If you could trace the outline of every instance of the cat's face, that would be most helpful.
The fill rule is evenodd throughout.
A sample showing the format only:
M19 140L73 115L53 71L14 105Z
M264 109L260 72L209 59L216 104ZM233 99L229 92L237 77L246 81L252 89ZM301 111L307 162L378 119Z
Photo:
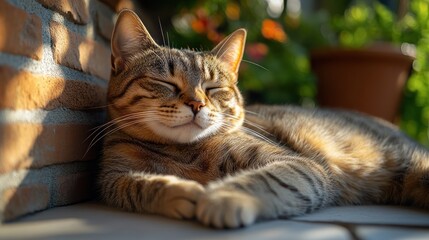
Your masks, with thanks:
M231 131L241 126L244 118L243 100L236 85L238 68L242 57L246 32L242 29L238 30L229 36L210 52L195 52L188 50L171 49L158 46L153 40L137 16L128 9L120 13L112 38L112 73L108 92L109 112L111 119L115 119L116 124L128 134L139 139L153 141L161 143L190 143L215 134Z

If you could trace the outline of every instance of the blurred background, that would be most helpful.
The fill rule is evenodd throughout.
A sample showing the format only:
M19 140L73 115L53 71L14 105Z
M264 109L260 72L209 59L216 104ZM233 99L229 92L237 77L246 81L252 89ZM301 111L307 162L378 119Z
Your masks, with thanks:
M239 86L245 96L247 103L292 104L311 107L320 105L317 97L318 91L318 77L311 69L311 53L318 49L338 47L356 49L387 43L403 52L415 56L415 61L410 63L401 93L397 116L393 122L413 138L428 146L429 96L429 0L390 0L368 1L334 0L187 0L176 1L158 0L156 1L138 1L142 18L147 27L159 44L179 48L186 48L208 51L228 34L239 28L247 28L248 36L244 58L240 69Z

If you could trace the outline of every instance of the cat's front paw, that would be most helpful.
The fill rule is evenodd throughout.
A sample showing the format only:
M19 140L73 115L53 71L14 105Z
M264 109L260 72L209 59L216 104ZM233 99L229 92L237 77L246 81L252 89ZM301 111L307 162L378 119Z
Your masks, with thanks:
M213 189L200 198L198 202L196 215L198 220L207 226L212 226L218 228L236 228L249 225L255 222L260 212L261 207L260 201L256 198L246 193L227 189Z
M194 181L182 180L174 181L168 184L164 187L161 200L159 206L159 212L164 215L170 217L178 219L189 219L195 217L195 212L197 201L201 197L205 190L202 185Z

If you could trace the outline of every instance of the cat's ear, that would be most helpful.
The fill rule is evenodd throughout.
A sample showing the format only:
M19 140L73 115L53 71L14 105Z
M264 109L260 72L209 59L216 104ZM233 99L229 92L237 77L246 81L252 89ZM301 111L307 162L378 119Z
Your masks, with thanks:
M245 45L246 35L247 34L245 29L238 29L223 40L212 50L212 53L217 56L220 60L224 62L226 66L230 67L230 70L234 72L234 73L238 73L238 70L243 56L244 50Z
M157 48L159 47L156 43L152 38L149 33L140 19L133 11L128 9L123 9L119 14L113 31L111 40L112 60L112 67L115 72L123 70L127 63L131 59L132 55L139 51L152 48Z

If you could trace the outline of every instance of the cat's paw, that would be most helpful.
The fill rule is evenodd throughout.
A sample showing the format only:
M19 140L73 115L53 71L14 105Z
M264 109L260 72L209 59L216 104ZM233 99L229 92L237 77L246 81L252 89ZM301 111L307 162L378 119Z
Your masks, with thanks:
M260 212L261 204L257 198L246 193L234 190L214 189L207 193L198 200L196 216L198 220L207 226L212 226L218 228L236 228L249 225L255 222Z
M170 217L178 219L190 219L195 217L196 208L197 200L201 197L205 190L202 185L194 181L182 180L178 180L167 184L164 188L162 193L162 197L159 206L159 212L164 215Z

